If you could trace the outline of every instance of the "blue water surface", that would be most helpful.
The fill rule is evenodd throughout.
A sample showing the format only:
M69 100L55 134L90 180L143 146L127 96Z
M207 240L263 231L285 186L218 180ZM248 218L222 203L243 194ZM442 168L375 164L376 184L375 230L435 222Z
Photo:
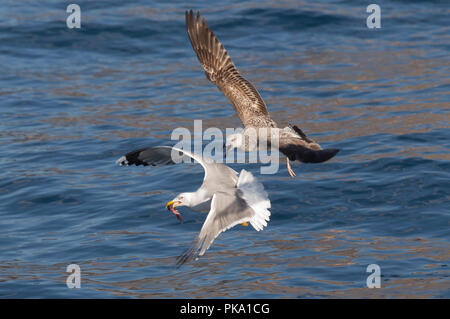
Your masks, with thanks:
M0 165L0 298L104 298L111 297L164 298L230 298L450 298L450 228L450 114L450 45L449 10L448 1L377 1L381 8L381 29L366 28L366 4L359 1L193 1L188 5L180 1L76 1L82 12L81 29L67 29L66 2L54 0L34 1L3 0L0 6ZM203 182L202 168L193 164L161 167L118 167L114 161L127 152L143 146L175 144L169 139L175 127L192 128L194 119L203 119L203 128L216 127L223 129L242 125L225 97L206 79L189 42L185 28L184 11L192 8L200 11L229 52L240 72L257 86L273 117L281 125L296 124L323 146L342 149L331 161L318 165L293 164L298 177L290 179L283 165L276 175L260 175L260 164L230 164L235 170L248 169L264 184L272 203L270 224L261 233L240 225L220 235L202 258L177 270L174 259L184 251L200 229L206 216L181 208L184 220L181 224L163 206L181 191L193 191ZM370 289L366 287L367 265L376 264L381 268L381 289ZM81 269L81 289L68 289L66 266L75 262Z

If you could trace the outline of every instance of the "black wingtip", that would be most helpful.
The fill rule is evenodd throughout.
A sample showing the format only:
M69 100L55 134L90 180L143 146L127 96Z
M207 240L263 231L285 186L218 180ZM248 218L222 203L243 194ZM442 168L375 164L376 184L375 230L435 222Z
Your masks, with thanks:
M299 160L305 163L321 163L327 161L335 156L340 150L339 149L327 148L329 149L325 149L317 151L310 150L305 152L301 154L301 158L299 158Z
M198 253L197 251L198 247L192 247L187 250L181 255L177 257L176 262L176 267L179 268L185 264L190 262L194 260L198 257Z
M150 164L146 162L139 159L139 156L142 151L146 149L147 148L142 148L137 150L130 152L123 156L118 160L116 162L120 164L121 166L124 165L130 166L133 165L139 166L140 165L147 166Z
M181 255L177 257L176 262L176 267L179 268L185 264L197 260L200 255L200 251L205 239L201 240L198 236L191 244L191 246Z
M319 151L316 154L315 159L316 160L311 163L321 163L329 160L335 156L339 151L339 149L335 149L329 148L331 149L326 149Z
M188 17L192 19L196 17L197 19L198 20L200 16L200 11L197 11L196 15L193 9L188 9L190 10L186 10L185 13L186 17Z
M329 148L324 150L328 152L331 154L333 155L331 156L335 156L340 150L340 149Z

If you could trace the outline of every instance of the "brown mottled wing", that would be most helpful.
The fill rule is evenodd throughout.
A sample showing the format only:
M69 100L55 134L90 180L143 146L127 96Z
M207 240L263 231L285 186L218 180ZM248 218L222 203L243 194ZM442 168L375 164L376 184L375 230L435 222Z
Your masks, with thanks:
M193 48L205 72L207 78L216 85L232 104L242 122L246 126L263 127L274 126L266 106L258 91L251 83L241 76L224 47L209 28L205 19L200 18L199 11L196 17L191 9L188 13L186 10L186 24L189 37Z

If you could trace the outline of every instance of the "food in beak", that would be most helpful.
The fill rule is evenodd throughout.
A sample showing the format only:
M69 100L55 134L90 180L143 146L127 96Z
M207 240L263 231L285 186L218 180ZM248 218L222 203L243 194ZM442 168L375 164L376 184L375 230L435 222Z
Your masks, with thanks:
M181 214L178 211L174 206L175 203L173 203L169 205L168 204L167 209L170 211L174 214L175 214L175 215L180 222L182 222Z

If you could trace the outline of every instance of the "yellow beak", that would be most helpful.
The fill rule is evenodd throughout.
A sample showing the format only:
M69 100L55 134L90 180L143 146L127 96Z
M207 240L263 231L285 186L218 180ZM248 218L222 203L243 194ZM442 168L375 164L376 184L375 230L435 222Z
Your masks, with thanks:
M176 208L175 204L179 205L181 203L180 201L176 201L172 200L173 201L169 201L166 205L166 207L167 207L173 204L175 209L175 206Z

